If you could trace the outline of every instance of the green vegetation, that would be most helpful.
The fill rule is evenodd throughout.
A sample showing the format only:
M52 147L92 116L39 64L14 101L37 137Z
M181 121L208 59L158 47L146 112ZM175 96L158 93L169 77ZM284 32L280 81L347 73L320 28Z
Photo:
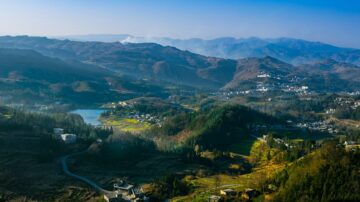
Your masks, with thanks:
M119 134L110 136L104 143L91 150L96 154L99 161L105 161L109 163L113 163L118 160L135 159L140 157L145 156L152 152L155 152L155 147L152 141L149 141L126 133L124 134Z
M29 112L22 110L5 107L0 107L0 112L5 115L0 116L0 129L4 131L11 131L19 129L30 130L36 132L50 135L53 131L53 129L58 127L62 128L67 132L76 134L80 137L88 141L94 140L98 138L105 138L110 135L113 131L99 128L95 128L85 123L84 122L80 115L74 114L61 113L45 114L41 113Z
M143 132L149 128L154 125L161 125L163 120L168 117L173 116L177 114L186 110L178 105L171 103L159 98L149 97L142 97L117 103L106 104L105 107L111 107L112 109L105 112L101 115L101 119L104 124L113 126L117 130L122 132L126 132L137 133Z
M198 144L202 150L223 149L244 139L244 137L248 137L251 132L249 128L251 124L258 124L275 123L277 120L271 117L242 106L236 105L228 105L226 106L220 106L205 110L191 113L184 113L172 118L167 119L161 127L154 127L150 132L150 134L154 134L161 137L170 139L179 140L178 143L183 142L184 146L192 149Z
M231 188L237 193L233 196L221 196L224 201L360 201L359 186L360 98L357 92L343 93L347 90L358 91L360 69L353 65L330 60L308 65L294 66L271 57L257 58L247 58L236 60L206 57L170 47L165 47L154 44L133 44L84 42L20 36L16 37L0 37L1 46L15 49L0 48L0 103L14 107L0 107L0 201L100 201L101 197L84 184L67 178L61 171L58 160L61 156L86 151L80 155L71 156L68 163L71 171L93 180L108 190L121 179L144 188L153 201L162 201L169 199L180 202L195 201L207 201L210 195L219 195L222 189ZM79 107L102 107L108 110L100 116L103 127L94 127L85 123L81 117L67 112ZM78 136L76 144L66 144L53 137L53 128L59 128ZM242 196L246 188L255 189L257 197L252 199Z
M360 107L358 107L354 109L350 108L342 108L338 109L336 113L335 114L336 117L341 119L345 119L360 120Z
M95 201L99 199L95 192L91 190L83 184L64 177L57 160L60 156L71 153L81 151L87 148L94 138L101 137L107 137L111 131L104 130L86 125L80 117L72 114L58 114L48 115L37 113L32 113L0 106L0 194L0 200L12 201ZM67 145L53 138L52 131L54 127L60 127L64 128L66 132L76 132L79 138L76 144ZM93 136L88 135L93 134Z
M166 176L156 180L152 183L150 185L148 189L148 194L151 195L151 201L163 201L169 198L172 198L176 196L188 194L191 188L191 185L187 184L187 182L179 177L174 175L170 175Z
M283 171L279 173L274 177L273 182L279 189L275 196L274 201L358 201L360 198L360 179L358 174L360 151L350 152L346 152L343 148L336 146L336 142L327 142L318 151L299 160Z
M130 118L118 118L114 116L108 118L102 117L101 120L104 125L112 126L113 129L117 131L124 132L138 133L143 132L151 127L151 124L147 122L142 122L136 119Z

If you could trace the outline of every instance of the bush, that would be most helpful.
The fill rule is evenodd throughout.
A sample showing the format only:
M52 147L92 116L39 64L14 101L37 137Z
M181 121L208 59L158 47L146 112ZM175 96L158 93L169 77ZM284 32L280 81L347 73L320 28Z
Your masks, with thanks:
M164 177L156 180L151 184L150 192L149 193L151 201L163 201L169 198L171 198L177 196L184 195L188 194L191 189L190 185L189 185L183 180L178 176L174 175L168 175Z

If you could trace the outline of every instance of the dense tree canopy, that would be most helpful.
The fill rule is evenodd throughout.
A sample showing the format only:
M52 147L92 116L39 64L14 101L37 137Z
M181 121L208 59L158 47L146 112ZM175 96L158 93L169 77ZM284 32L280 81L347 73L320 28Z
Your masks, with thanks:
M278 174L274 179L275 184L280 187L279 191L276 195L274 201L360 201L360 177L359 173L360 153L359 151L354 151L346 152L343 148L337 147L335 142L330 142L323 145L323 147L318 151L298 161L292 166Z

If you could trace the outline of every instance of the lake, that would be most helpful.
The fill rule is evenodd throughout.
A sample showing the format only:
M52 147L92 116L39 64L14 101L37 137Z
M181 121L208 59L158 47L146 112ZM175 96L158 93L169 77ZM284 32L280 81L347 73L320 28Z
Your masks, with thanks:
M107 110L99 109L79 109L77 110L71 111L71 113L78 114L84 119L85 123L90 124L95 126L96 125L100 125L102 124L98 119L101 114L102 113L106 111Z

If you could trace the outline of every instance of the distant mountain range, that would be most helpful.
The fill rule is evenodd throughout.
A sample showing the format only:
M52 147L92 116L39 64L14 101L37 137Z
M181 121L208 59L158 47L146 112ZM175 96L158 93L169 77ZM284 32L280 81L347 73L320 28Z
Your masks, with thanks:
M103 71L110 75L117 74L134 77L141 80L145 79L157 82L164 82L195 87L218 89L274 89L304 86L308 86L309 90L328 91L360 90L360 68L356 65L335 60L331 57L317 60L307 64L295 65L270 56L245 58L236 60L205 56L182 50L169 46L164 46L153 43L124 43L116 42L112 43L62 40L52 39L41 37L32 37L22 36L14 37L6 36L0 38L0 48L7 49L28 49L38 52L47 57L59 58L65 67L68 63L77 64L82 64L81 67L93 71ZM311 47L295 43L291 46L306 48L311 53ZM120 77L112 78L111 83L115 83ZM322 44L317 50L325 49ZM325 45L334 50L339 48ZM345 56L355 60L356 57ZM40 63L47 60L36 60ZM47 65L51 71L51 65ZM291 54L284 50L286 54Z
M360 65L360 49L342 48L323 43L290 38L285 38L265 39L253 37L249 38L236 38L228 37L206 40L197 38L187 39L179 39L155 37L137 37L129 35L84 35L82 36L72 36L64 37L72 40L89 41L114 42L133 43L155 43L167 46L171 46L183 50L187 50L199 54L207 56L231 59L240 59L250 57L261 57L270 56L289 63L296 65L314 62L317 62L328 59L332 59L338 61Z

